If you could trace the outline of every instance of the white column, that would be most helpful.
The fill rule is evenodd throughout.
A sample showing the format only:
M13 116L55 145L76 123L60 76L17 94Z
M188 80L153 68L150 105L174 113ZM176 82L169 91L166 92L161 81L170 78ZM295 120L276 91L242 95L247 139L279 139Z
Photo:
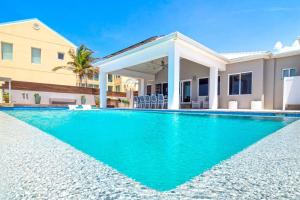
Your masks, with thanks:
M180 57L179 52L175 44L174 45L174 46L169 49L168 56L168 109L179 109L180 107L180 98L179 94L180 78Z
M145 92L145 80L143 79L138 79L138 91L139 89L138 93L139 91L139 96L144 96L145 94L144 90Z
M8 89L9 95L9 103L13 102L12 101L12 96L11 85L11 81L9 81Z
M106 108L107 106L107 85L106 87L107 81L107 73L100 69L99 78L99 80L100 84L99 82L100 96L99 98L100 102L100 108Z
M209 108L212 109L217 109L218 107L218 68L216 67L211 67L210 69L209 86Z

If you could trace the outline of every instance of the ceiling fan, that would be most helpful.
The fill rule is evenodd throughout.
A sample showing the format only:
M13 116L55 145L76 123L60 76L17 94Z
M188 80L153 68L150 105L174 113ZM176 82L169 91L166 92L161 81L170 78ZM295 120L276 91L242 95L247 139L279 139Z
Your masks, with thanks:
M163 70L168 68L168 66L165 62L163 58L161 61L160 67L161 66Z

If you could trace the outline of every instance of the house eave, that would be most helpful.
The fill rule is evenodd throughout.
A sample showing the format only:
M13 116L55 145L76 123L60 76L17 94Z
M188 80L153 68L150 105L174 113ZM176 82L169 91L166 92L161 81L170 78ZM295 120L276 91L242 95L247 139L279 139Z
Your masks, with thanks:
M96 67L100 67L100 66L110 62L129 55L147 48L172 40L180 40L189 44L211 55L217 59L219 61L225 64L229 63L229 60L210 49L186 36L178 32L175 32L168 35L162 37L158 39L133 49L127 51L112 57L98 61L95 65Z

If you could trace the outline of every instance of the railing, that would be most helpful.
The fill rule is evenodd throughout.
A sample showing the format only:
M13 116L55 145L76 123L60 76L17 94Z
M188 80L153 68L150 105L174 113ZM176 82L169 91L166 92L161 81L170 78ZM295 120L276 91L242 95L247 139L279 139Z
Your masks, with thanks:
M99 94L99 89L97 88L89 88L73 86L61 85L52 84L38 83L31 82L17 81L12 81L11 84L11 89L14 90L36 91L45 92L67 93L80 94L100 95ZM107 92L107 96L114 97L126 97L126 93L124 92ZM7 82L2 86L4 89L8 89L9 86Z

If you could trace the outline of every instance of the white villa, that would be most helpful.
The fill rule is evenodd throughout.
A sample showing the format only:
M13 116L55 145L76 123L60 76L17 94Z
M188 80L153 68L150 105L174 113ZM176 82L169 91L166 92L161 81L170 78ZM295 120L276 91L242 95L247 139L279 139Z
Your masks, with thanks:
M146 95L162 93L167 97L167 109L193 108L193 102L202 102L199 108L205 108L203 102L207 101L208 109L228 108L237 109L299 109L300 101L300 49L299 40L296 40L292 47L286 48L278 47L277 52L263 51L220 54L194 40L178 32L163 36L150 38L134 45L105 57L95 65L100 68L100 107L106 108L106 80L107 74L113 74L135 78L139 80L139 95Z

